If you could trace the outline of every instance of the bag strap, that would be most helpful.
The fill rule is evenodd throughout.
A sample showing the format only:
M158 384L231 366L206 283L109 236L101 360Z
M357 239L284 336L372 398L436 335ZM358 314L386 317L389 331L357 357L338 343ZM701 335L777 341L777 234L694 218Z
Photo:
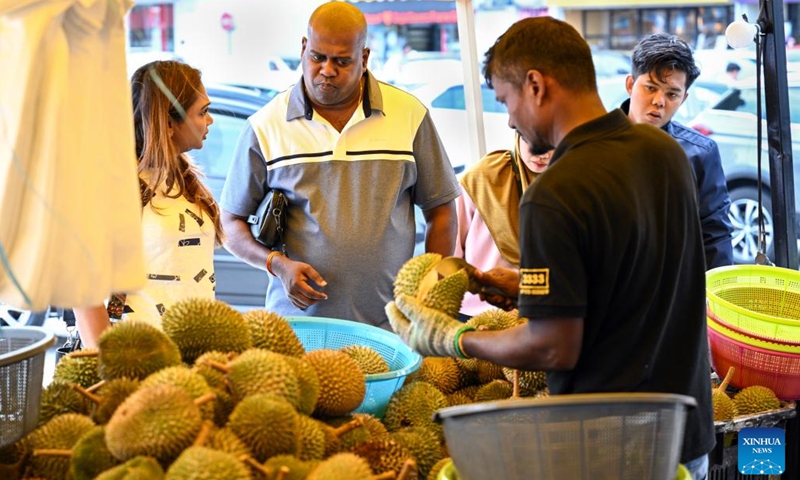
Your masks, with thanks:
M112 293L109 298L109 300L106 308L109 318L119 320L124 312L124 309L127 297L127 293ZM146 182L141 178L139 178L140 195L142 210L150 202L154 195L154 191L150 189Z

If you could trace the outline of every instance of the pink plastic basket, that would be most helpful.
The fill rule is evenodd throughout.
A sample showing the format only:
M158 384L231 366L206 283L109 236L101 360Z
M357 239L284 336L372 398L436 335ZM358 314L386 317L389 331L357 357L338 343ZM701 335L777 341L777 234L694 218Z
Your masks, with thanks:
M800 400L800 354L795 354L772 351L749 345L727 337L708 326L708 334L712 366L718 375L724 376L730 367L736 368L729 384L739 389L754 385L760 385L772 389L778 397L784 400Z

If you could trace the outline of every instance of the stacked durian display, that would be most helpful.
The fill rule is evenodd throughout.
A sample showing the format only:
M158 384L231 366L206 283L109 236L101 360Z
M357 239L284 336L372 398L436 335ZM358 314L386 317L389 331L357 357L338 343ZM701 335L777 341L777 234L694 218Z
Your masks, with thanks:
M746 387L730 395L726 392L728 385L735 371L735 367L730 367L724 378L718 386L712 385L712 402L714 410L714 422L725 422L734 420L737 416L750 416L781 408L781 401L772 390L767 387L756 385Z
M1 478L86 479L319 479L435 479L449 458L441 426L431 420L434 411L453 405L510 398L516 391L517 396L547 395L543 372L515 372L481 360L428 357L391 399L382 419L355 411L365 398L366 374L387 372L389 365L376 350L361 346L306 351L286 318L260 309L242 314L221 301L191 299L176 304L165 312L161 330L143 322L124 320L102 334L98 349L75 352L63 358L55 369L53 381L42 391L38 427L24 438L0 450L0 474ZM428 306L457 313L465 289L466 275L461 273L450 278L436 279L420 290L419 279L398 275L396 288L411 288L417 295L422 290ZM492 310L469 321L478 328L495 330L519 324L516 314ZM436 256L409 261L409 267L430 273L419 262L437 263Z

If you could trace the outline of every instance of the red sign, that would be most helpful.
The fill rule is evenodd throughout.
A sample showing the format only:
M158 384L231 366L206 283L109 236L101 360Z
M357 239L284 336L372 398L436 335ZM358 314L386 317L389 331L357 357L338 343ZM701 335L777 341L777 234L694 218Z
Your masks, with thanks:
M220 21L222 29L226 31L230 31L234 30L234 25L233 16L229 13L222 13Z

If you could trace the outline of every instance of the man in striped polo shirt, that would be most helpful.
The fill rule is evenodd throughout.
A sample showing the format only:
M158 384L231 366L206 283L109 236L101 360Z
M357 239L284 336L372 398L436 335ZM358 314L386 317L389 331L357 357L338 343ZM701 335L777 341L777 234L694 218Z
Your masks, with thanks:
M455 199L460 193L459 185L426 107L410 94L375 79L366 67L370 51L365 46L367 32L365 16L352 4L332 1L317 8L309 20L307 37L302 40L303 79L251 116L240 137L220 201L228 249L239 258L272 274L264 308L285 316L309 315L353 320L390 329L383 307L392 299L393 279L400 267L413 255L415 240L414 204L422 209L427 223L425 250L451 256L454 250L456 231ZM289 201L285 238L286 254L268 249L255 241L246 222L270 189L283 190Z

